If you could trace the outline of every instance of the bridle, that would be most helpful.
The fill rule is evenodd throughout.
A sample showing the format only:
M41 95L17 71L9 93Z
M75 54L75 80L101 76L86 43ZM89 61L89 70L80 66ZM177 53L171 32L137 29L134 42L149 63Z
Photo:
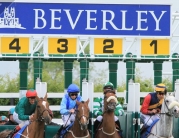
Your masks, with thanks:
M108 112L115 111L110 109L109 108L108 103L107 106L104 110L103 113L104 115L107 111ZM116 106L116 103L109 103L113 106ZM109 95L109 97L105 96L104 95L104 100L110 97ZM118 97L116 96L115 96L116 98ZM114 92L114 94L115 94L115 93ZM112 96L113 96L113 95L112 94ZM106 102L107 102L107 101L106 100Z
M164 114L168 116L173 116L174 114L170 112L170 110L166 102L166 96L164 99L164 103L168 111L169 112L159 113L160 114Z
M44 109L37 118L36 121L45 122L45 117L44 119L43 114L46 110L50 115L50 113L48 109ZM40 100L37 102L41 101L45 101L43 100ZM39 111L38 107L36 107L38 111ZM37 104L37 106L38 106L38 105Z
M80 120L81 120L82 117L85 117L87 121L86 125L90 124L89 123L89 117L88 117L83 114L84 115L82 115L78 118L76 114L76 120L77 118L78 122L80 125L81 127L83 125ZM79 111L80 110L76 110L77 114Z
M89 117L88 117L83 114L78 118L77 113L78 115L79 111L77 108L76 110L75 110L77 114L76 114L76 118L78 121L78 122L80 125L81 127L83 125L80 120L81 120L82 117L85 117L87 121L86 125L90 124L89 123ZM83 103L83 102L82 101L82 103Z

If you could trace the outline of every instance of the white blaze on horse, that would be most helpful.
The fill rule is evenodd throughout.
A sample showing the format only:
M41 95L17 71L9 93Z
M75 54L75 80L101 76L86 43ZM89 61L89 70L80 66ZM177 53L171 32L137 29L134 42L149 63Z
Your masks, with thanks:
M179 103L175 97L174 98L174 93L170 93L172 94L167 94L162 105L161 113L159 113L160 119L153 127L151 130L151 131L147 138L174 138L172 134L173 126L173 117L174 117L178 118L179 116Z

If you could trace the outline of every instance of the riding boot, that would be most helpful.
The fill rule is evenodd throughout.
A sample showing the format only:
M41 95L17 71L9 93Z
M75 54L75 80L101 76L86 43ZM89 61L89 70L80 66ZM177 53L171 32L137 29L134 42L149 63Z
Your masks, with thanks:
M94 132L96 132L98 127L99 127L99 125L101 122L97 120L95 120L94 125Z
M118 120L116 121L115 122L116 126L117 124L117 128L119 131L119 135L120 133L121 138L123 138L122 133L122 131L119 120Z
M63 130L64 126L62 125L56 134L53 138L60 138L61 131Z
M149 126L148 125L144 125L140 130L140 135L141 135L146 131Z
M14 130L10 132L6 138L12 138L15 133L16 133L21 129L19 125L17 125L14 129Z

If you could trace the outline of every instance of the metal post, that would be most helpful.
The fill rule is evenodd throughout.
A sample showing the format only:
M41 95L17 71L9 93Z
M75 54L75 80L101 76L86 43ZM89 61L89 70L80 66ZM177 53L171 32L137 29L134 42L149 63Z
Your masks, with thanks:
M130 79L131 81L131 78L134 82L135 78L135 61L131 60L129 61L127 61L126 64L127 73L126 76L126 103L128 103L128 85Z
M42 82L42 73L43 61L40 59L35 59L34 62L34 90L36 86L36 81L38 77Z
M162 83L162 67L163 61L158 62L160 61L156 62L154 62L154 67L153 65L154 73L154 85L157 85L158 83Z
M109 61L109 81L113 83L114 84L114 88L117 89L117 72L118 66L118 62L113 62Z
M81 60L83 61L80 61L80 94L82 94L82 82L85 78L87 82L88 81L88 77L89 67L89 61L85 60Z
M178 78L179 80L179 61L172 61L173 77L172 80L173 84L172 82L173 86L172 84L172 91L176 90L175 89L175 82Z
M64 61L64 80L65 78L64 84L65 88L64 86L65 90L66 91L69 85L72 84L73 76L72 72L73 68L73 61Z
M26 93L27 89L28 79L28 60L19 60L20 75L20 98L24 97ZM11 104L13 104L14 106L14 102L13 100Z

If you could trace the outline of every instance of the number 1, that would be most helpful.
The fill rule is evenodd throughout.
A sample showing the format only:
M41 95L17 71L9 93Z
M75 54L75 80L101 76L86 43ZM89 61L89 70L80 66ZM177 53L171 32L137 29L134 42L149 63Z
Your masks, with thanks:
M152 46L153 44L154 46L154 54L157 54L157 40L153 40L150 44L151 48Z

